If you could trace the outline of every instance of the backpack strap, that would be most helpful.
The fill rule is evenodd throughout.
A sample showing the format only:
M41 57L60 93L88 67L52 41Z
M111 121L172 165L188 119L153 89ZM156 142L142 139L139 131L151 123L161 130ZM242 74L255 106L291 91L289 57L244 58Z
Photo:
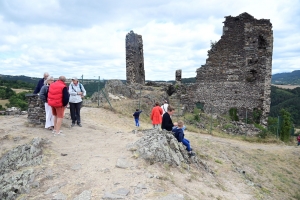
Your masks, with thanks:
M82 84L80 82L79 85L81 92L83 92L82 88Z
M79 87L81 91L82 92L83 92L82 89L82 84L79 83ZM74 88L72 84L70 84L72 88L74 91L75 92L77 92Z

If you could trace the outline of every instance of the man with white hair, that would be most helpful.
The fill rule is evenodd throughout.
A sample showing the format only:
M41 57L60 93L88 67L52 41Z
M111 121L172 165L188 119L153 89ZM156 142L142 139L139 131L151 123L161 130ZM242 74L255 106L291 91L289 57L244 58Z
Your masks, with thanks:
M40 79L33 93L34 94L38 94L39 93L41 89L44 85L45 80L48 78L49 74L50 73L46 72L45 71L44 76L42 79Z

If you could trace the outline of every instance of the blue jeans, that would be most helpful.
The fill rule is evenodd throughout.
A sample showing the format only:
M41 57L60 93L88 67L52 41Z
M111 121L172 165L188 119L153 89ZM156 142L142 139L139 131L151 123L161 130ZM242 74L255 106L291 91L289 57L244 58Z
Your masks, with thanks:
M187 147L187 151L191 152L189 151L191 151L190 144L189 140L188 140L184 138L182 141L183 144Z
M139 127L140 126L139 121L139 119L135 119L136 126Z
M298 146L300 146L300 141L298 141Z

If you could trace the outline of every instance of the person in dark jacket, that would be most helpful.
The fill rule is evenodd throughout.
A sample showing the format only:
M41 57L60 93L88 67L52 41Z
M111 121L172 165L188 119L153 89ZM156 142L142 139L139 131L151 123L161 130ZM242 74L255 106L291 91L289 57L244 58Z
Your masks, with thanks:
M140 126L139 121L139 117L142 111L143 110L139 111L139 109L136 109L136 111L133 115L135 120L136 126L137 127L139 127Z
M178 121L178 126L173 128L172 133L173 131L175 138L179 141L177 142L181 142L184 143L182 144L186 146L186 150L188 151L188 155L190 156L194 156L196 154L192 152L192 149L190 145L190 141L188 139L184 138L184 132L182 128L183 128L183 121Z
M50 73L46 72L44 73L44 77L41 79L39 81L33 93L33 94L37 94L41 92L40 91L43 86L46 79L48 78L49 74Z
M174 127L171 117L173 114L175 110L174 108L169 105L166 113L164 114L163 115L162 120L162 124L161 126L162 130L172 131L173 125Z
M61 133L61 130L60 130L64 115L65 108L69 101L69 95L67 87L65 83L66 79L64 76L60 76L58 81L54 82L55 83L50 84L48 92L48 103L52 108L52 112L54 116L54 131L53 129L54 136Z
M52 76L47 76L49 77L45 80L44 85L41 89L39 95L40 99L44 102L45 106L46 118L45 124L45 128L50 129L48 130L53 130L54 124L54 117L52 113L52 109L51 106L48 105L48 99L47 101L48 95L49 85L53 83L54 80Z

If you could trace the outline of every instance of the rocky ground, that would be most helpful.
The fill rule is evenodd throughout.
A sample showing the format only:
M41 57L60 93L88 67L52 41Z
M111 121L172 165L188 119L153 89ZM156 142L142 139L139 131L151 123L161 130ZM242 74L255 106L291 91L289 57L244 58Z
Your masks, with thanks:
M300 147L270 144L255 144L211 136L187 131L185 135L191 142L198 159L202 161L209 169L208 171L203 167L197 168L194 164L178 167L165 163L153 163L146 161L133 151L129 150L131 145L143 138L145 134L140 131L132 131L135 129L133 119L101 108L91 108L83 107L82 112L82 127L77 126L70 128L70 120L64 118L63 135L54 137L49 130L39 127L33 127L27 123L26 116L0 116L0 148L1 162L6 154L14 148L31 142L33 138L43 138L42 162L29 166L22 166L11 173L13 175L19 171L31 170L30 174L35 174L28 179L30 187L26 190L19 191L18 199L26 200L53 199L74 199L78 200L93 199L159 199L163 200L190 199L246 199L297 199L300 180L298 169L300 162ZM152 125L143 123L140 129L149 129Z

